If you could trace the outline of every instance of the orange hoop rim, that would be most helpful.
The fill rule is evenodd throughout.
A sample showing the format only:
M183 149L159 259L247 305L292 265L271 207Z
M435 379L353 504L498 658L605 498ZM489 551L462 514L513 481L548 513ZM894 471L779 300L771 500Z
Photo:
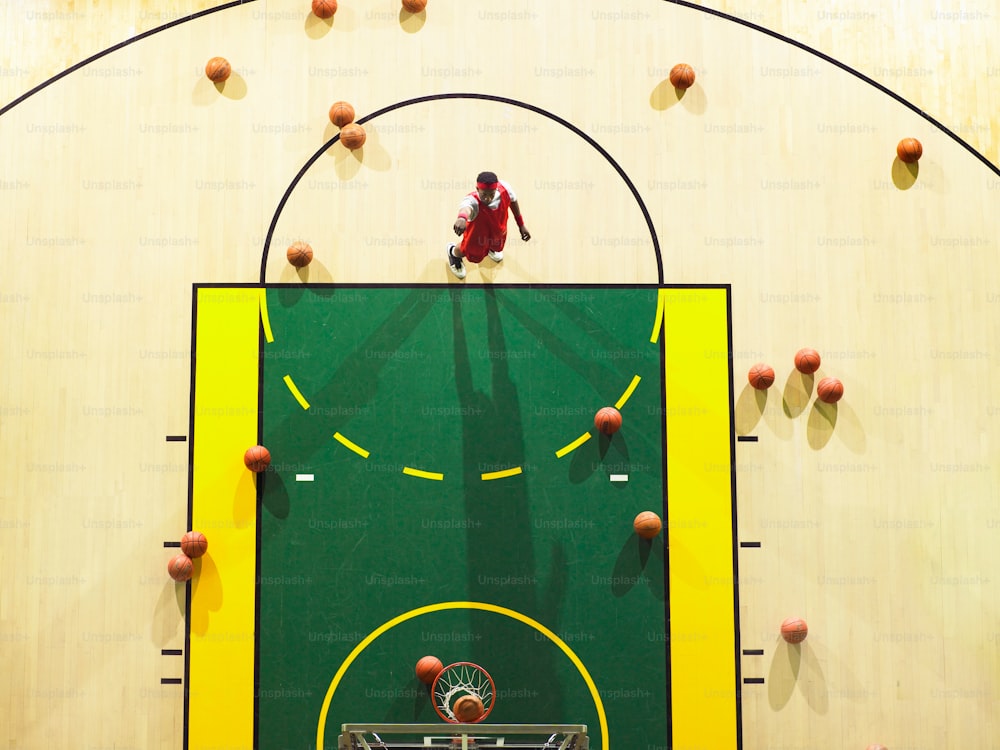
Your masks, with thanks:
M445 666L436 676L431 686L431 694L434 709L440 718L449 723L457 724L464 723L476 724L485 720L495 706L495 687L492 677L484 668L472 662L462 661ZM460 687L470 694L474 694L482 700L484 707L483 714L478 718L469 722L459 722L450 714L450 708L447 704L448 694L443 692L439 695L438 688L440 678L451 670L461 670L461 668L467 668L479 673L486 679L484 683L489 685L488 700L478 690L464 682ZM443 708L439 696L445 700Z

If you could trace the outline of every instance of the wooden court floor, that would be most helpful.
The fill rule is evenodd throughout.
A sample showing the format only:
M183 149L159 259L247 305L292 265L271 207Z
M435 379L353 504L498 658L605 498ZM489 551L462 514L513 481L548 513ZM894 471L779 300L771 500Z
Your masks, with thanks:
M187 433L191 418L193 285L267 283L454 283L443 262L455 208L480 170L493 168L516 188L533 239L511 239L504 263L470 268L467 284L727 284L732 290L732 413L735 442L735 477L737 538L739 581L706 575L701 586L739 591L740 673L743 748L994 747L1000 734L1000 598L998 588L1000 389L992 370L1000 351L998 111L998 13L986 2L946 10L935 3L675 3L644 0L621 9L591 1L496 6L435 0L415 17L387 0L343 1L332 25L311 16L305 0L241 2L7 2L0 10L0 230L3 240L0 435L8 472L0 497L0 560L9 574L0 591L0 737L9 748L180 748L186 741L183 673L188 591L166 578L167 542L187 525L190 469ZM816 406L814 383L793 372L792 356L805 345L824 356L819 376L838 376L847 392L835 411ZM369 131L362 153L335 144L327 110L337 100L351 101ZM776 626L789 614L807 618L811 634L798 650L779 641ZM751 392L744 374L757 361L770 361L779 377L764 399ZM284 262L285 246L309 240L317 257L306 273ZM905 136L919 137L925 150L917 169L897 162L894 147ZM231 59L235 75L217 88L201 72L214 54ZM696 85L681 96L665 79L678 61L696 68Z

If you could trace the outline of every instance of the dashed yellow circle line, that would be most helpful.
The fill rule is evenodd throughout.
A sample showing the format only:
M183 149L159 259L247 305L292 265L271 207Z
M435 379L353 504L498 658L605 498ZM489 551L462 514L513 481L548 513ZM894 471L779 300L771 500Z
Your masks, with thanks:
M551 641L567 656L577 669L589 690L598 715L603 750L609 750L609 732L606 714L600 694L593 679L580 658L558 635L536 620L515 610L489 603L466 601L452 601L433 604L413 609L389 620L374 630L351 651L337 670L328 688L320 711L317 729L316 750L324 750L324 739L328 713L334 694L347 671L360 654L378 638L396 626L413 618L436 612L461 609L488 611L522 622L540 633Z

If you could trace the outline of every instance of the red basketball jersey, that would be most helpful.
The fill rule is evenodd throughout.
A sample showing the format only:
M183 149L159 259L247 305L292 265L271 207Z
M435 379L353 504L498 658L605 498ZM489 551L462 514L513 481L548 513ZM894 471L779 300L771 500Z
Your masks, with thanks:
M506 242L508 213L511 202L510 195L501 183L497 185L499 204L495 209L481 201L475 191L469 194L477 202L477 212L475 218L469 221L461 241L460 250L469 261L479 263L485 258L490 250L495 252L502 250Z

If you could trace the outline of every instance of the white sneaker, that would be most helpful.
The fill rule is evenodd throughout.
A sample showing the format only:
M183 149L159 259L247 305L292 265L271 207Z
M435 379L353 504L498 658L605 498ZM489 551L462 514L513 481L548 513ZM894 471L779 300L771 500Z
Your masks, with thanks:
M461 257L456 257L452 252L456 245L453 243L448 245L447 252L449 263L449 267L452 272L457 278L462 279L466 278L466 271Z
M490 250L488 254L491 260L498 263L503 260L503 250L498 251L494 251Z

